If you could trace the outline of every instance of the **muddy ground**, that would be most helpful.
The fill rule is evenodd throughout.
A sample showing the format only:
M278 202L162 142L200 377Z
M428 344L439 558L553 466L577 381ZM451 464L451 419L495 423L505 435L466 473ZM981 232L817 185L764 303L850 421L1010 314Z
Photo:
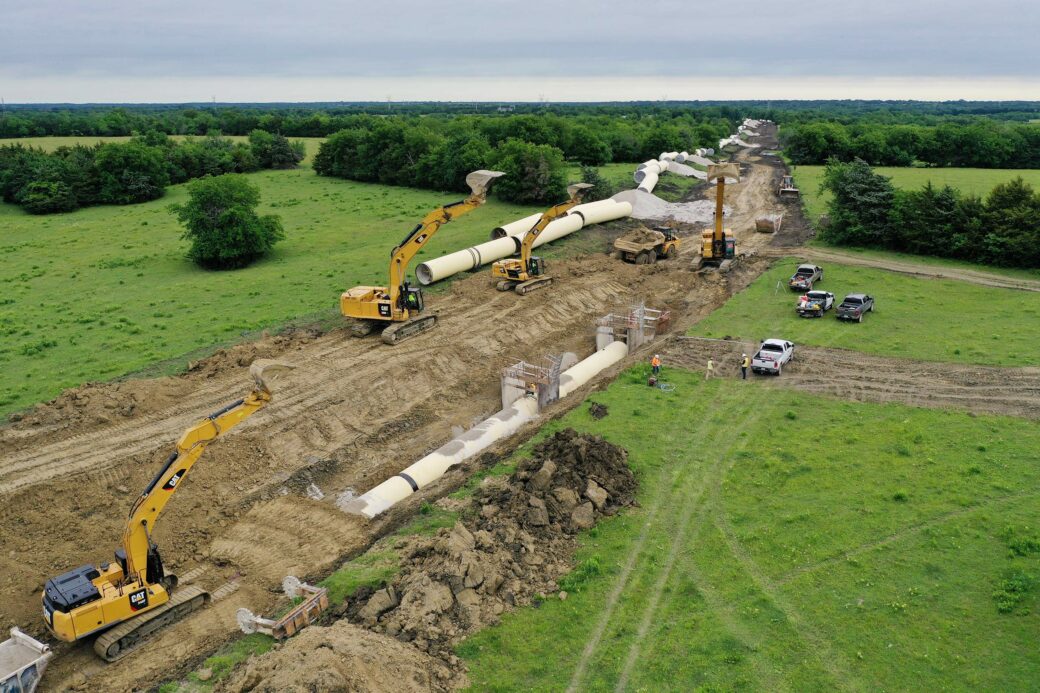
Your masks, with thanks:
M44 637L38 598L44 579L78 565L111 559L127 510L185 427L249 391L248 364L256 357L274 357L293 363L297 369L279 381L273 404L212 445L162 517L154 536L170 569L222 594L211 608L171 628L122 662L102 667L89 644L59 645L47 677L50 686L124 690L150 686L189 668L235 633L234 611L241 605L260 613L276 602L276 587L286 573L313 579L327 573L367 546L414 507L409 503L371 524L341 513L330 500L347 487L363 492L452 437L452 428L469 426L500 408L499 373L506 364L569 350L584 356L593 350L594 318L639 302L672 310L674 330L685 329L753 280L767 264L752 257L727 275L694 273L695 243L686 244L678 258L649 267L629 265L607 255L613 238L628 226L619 223L596 230L603 253L552 263L553 287L523 297L494 291L486 271L462 279L428 302L441 321L435 330L392 348L375 339L353 340L343 328L323 335L304 331L265 339L221 352L179 377L85 385L41 406L0 431L5 454L0 465L0 626L16 625ZM778 206L771 191L780 169L743 154L745 180L726 191L734 212L730 220L744 251L782 239L750 232L754 217ZM312 483L326 494L320 501L305 492ZM555 406L561 410L581 401L578 396Z

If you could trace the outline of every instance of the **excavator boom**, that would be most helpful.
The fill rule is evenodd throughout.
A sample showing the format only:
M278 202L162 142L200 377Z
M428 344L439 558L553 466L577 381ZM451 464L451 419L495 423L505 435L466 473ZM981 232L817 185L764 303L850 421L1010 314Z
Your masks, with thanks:
M46 626L61 640L74 641L100 631L106 631L95 643L95 651L112 662L153 631L203 605L208 599L208 594L196 587L182 588L171 594L177 583L175 576L165 574L161 558L152 537L157 518L206 448L211 442L267 405L272 400L268 379L293 367L276 361L259 360L249 368L256 386L247 396L210 415L184 432L162 467L132 506L114 563L82 566L47 581L42 598Z

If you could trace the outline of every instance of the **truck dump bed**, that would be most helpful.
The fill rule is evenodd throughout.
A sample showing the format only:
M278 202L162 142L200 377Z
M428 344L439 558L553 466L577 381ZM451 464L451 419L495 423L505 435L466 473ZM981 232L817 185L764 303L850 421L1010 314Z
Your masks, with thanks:
M15 693L31 693L36 690L45 668L52 654L48 646L23 633L18 628L12 628L10 632L11 637L0 644L0 691Z

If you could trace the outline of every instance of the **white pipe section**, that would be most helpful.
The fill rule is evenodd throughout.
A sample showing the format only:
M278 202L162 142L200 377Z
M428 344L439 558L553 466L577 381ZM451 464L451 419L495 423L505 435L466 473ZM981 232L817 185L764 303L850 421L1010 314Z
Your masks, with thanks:
M562 398L570 394L588 382L596 375L605 369L619 362L628 355L628 347L626 343L621 341L615 341L562 373L560 379L559 396Z
M428 285L457 273L474 269L484 264L510 256L519 250L519 240L514 237L504 237L420 263L416 268L416 276L421 284Z
M690 156L688 152L684 151L678 154L674 160L678 163L684 163Z
M582 228L584 224L584 218L579 214L570 215L557 219L546 226L534 242L531 248L536 248L546 243L556 240L572 233Z
M599 201L577 205L570 210L568 214L579 214L583 219L585 225L602 223L630 216L632 211L631 203L621 202L608 198Z
M537 223L541 216L541 213L536 213L529 216L503 225L492 230L491 235L492 240L509 236L521 236L528 231Z
M482 451L494 443L515 433L526 423L539 415L537 401L532 397L523 397L515 402L411 465L397 475L388 479L357 498L342 496L336 505L343 511L364 515L369 520L384 512L413 493L433 483L449 469ZM560 377L560 398L570 394L588 382L601 371L621 361L629 353L626 342L613 342L564 371Z
M659 177L656 173L650 173L643 177L642 181L638 184L638 189L647 192L652 192L657 183L658 183Z
M408 467L396 476L392 477L355 499L344 499L336 504L342 509L360 514L370 519L380 514L418 490L427 486L442 476L451 467L475 455L499 440L515 433L525 423L537 417L538 403L533 397L523 397L512 404Z

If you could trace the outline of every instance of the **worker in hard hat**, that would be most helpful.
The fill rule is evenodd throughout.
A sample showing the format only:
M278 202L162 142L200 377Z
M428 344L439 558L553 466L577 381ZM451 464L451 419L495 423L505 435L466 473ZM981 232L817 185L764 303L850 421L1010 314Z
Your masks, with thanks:
M743 353L741 359L740 365L742 374L742 379L746 381L747 372L750 365L750 359L746 353Z
M652 373L656 376L659 375L661 367L661 359L658 354L654 354L651 360Z

